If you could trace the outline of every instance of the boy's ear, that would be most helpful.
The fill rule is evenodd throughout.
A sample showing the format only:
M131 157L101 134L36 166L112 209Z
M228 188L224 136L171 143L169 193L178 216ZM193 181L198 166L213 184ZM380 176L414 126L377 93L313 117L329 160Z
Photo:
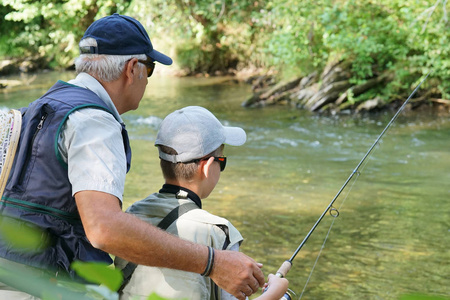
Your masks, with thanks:
M212 165L214 161L214 159L215 158L211 157L207 160L204 160L200 161L200 165L202 176L202 177L207 178L210 174Z

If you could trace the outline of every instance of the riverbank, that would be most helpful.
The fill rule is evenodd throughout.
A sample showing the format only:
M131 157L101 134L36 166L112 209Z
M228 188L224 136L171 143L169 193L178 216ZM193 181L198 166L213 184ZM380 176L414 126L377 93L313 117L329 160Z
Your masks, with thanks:
M397 110L414 90L416 86L411 86L409 90L405 89L402 94L396 95L394 99L384 99L378 95L362 101L356 97L368 92L377 94L373 91L382 90L393 80L395 74L389 71L376 75L360 84L356 84L351 81L350 63L344 61L340 61L328 65L322 73L314 72L305 76L295 77L293 79L277 81L274 75L254 75L245 80L252 85L253 94L241 104L245 107L261 107L277 105L287 105L317 113L329 113L333 114L342 113L358 113L382 111L392 109ZM424 84L412 97L409 104L408 110L435 110L450 113L450 100L441 98L442 93L435 86L429 85L426 89Z
M409 94L399 95L389 101L385 101L378 97L359 102L353 99L359 95L379 85L386 85L394 75L387 72L371 79L359 85L350 84L348 65L342 62L329 65L322 73L314 72L305 76L296 77L290 80L280 79L278 72L273 70L269 71L254 67L249 67L238 70L229 70L226 74L222 72L189 74L185 71L177 68L157 68L154 73L161 73L166 76L182 77L186 76L200 78L204 77L229 76L234 77L236 82L244 82L252 86L253 94L243 101L241 106L248 107L288 106L323 114L358 114L392 110L397 110ZM23 60L15 59L5 59L0 61L0 90L30 84L39 73L51 71L45 59L36 57ZM450 100L440 98L440 94L435 87L428 90L419 90L405 110L424 112L433 112L450 114ZM18 74L22 75L19 80L5 78Z

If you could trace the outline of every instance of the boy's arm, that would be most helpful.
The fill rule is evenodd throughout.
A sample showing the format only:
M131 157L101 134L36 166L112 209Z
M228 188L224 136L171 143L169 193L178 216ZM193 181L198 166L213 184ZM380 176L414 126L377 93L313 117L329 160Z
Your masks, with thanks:
M207 264L208 250L206 246L201 245L186 241L165 232L129 214L123 212L116 197L106 193L95 191L80 191L74 195L87 237L94 247L127 260L138 264L176 269L202 274ZM259 264L249 257L242 253L231 251L222 251L216 250L213 270L210 276L217 285L241 300L257 291L264 283L264 277Z

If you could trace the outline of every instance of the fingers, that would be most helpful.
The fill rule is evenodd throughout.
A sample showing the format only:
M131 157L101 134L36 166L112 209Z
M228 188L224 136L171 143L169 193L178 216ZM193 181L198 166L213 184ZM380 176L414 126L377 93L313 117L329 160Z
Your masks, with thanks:
M232 295L234 296L238 299L241 300L245 300L246 299L246 295L245 294L241 292L239 295Z
M215 260L213 270L210 276L217 285L238 299L243 300L257 291L264 285L264 275L261 269L262 264L257 263L251 258L242 253L234 251L219 251L218 249L215 253Z
M253 289L249 286L248 286L242 291L242 295L243 294L246 296L250 296L254 293Z
M261 269L263 264L257 263L257 268L253 270L253 275L254 277L257 281L257 287L255 291L260 287L263 287L265 282L264 274L263 273ZM261 266L258 266L259 265Z
M259 287L259 282L256 280L253 281L255 282L251 285L248 285L241 290L241 294L242 294L244 298L243 299L250 296L254 293L258 291L260 286Z
M285 278L281 278L275 275L271 274L269 274L268 279L267 289L265 293L271 296L271 298L275 299L279 299L283 296L286 291L288 287L289 281Z
M254 293L258 291L259 287L259 282L252 287L248 285L248 286L244 288L241 292L245 300L245 297L249 297L250 296Z
M261 286L260 285L258 281L256 280L255 280L253 285L251 286L250 286L253 292L254 293L258 291ZM266 283L263 283L263 287L264 285Z

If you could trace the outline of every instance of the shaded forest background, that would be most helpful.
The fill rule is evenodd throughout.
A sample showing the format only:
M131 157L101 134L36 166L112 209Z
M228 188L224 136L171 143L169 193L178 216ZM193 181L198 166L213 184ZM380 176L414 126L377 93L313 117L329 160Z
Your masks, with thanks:
M1 0L0 11L2 22L0 33L0 75L15 72L28 72L47 68L54 69L73 67L74 58L78 55L78 43L86 28L96 19L117 12L135 17L144 25L157 49L169 54L176 61L173 69L180 75L213 75L234 74L250 70L260 75L251 77L256 93L243 104L247 106L287 103L312 110L341 109L367 102L371 108L405 98L426 73L433 71L417 95L416 103L449 103L450 95L450 24L448 20L449 2L445 0L327 0L308 1L288 0L132 0L63 0L57 1ZM277 86L268 89L269 84L276 82Z

